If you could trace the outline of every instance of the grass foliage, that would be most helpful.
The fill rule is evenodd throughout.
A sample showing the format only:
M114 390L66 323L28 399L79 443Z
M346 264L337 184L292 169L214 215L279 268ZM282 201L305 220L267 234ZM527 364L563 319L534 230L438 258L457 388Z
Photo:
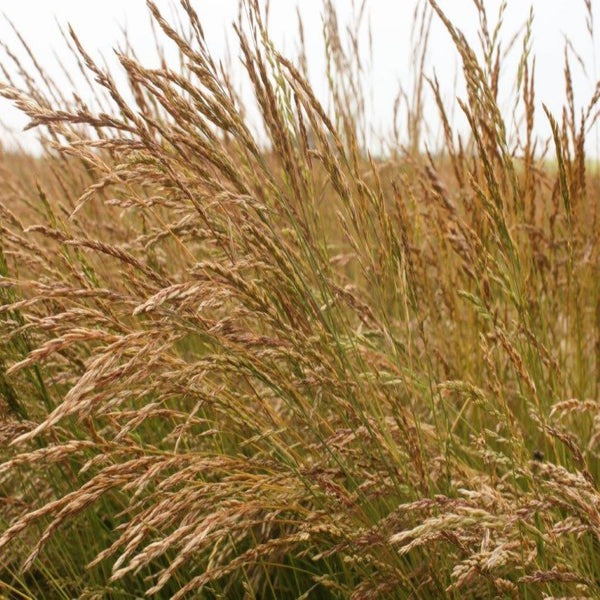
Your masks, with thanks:
M480 24L479 46L472 46L432 0L416 13L415 58L425 56L430 18L444 22L462 62L467 92L457 101L470 129L460 136L438 86L418 59L414 93L406 104L406 137L379 157L368 153L357 30L339 25L332 2L323 4L330 97L319 100L306 76L305 60L283 57L269 38L261 4L246 0L235 30L252 98L240 94L227 69L214 61L189 0L181 0L182 24L169 23L150 2L158 37L178 49L180 67L145 68L131 50L119 55L128 90L88 54L73 31L66 38L96 98L93 106L53 84L27 52L9 51L0 92L38 126L45 153L37 158L3 152L0 158L0 440L0 586L10 598L302 598L379 598L598 597L600 577L600 221L600 177L589 171L584 142L596 120L600 90L579 110L572 95L570 53L566 53L564 110L557 116L536 107L530 21L509 45L521 55L517 73L502 74L502 29L476 0ZM432 99L443 127L438 149L424 148L425 97ZM550 124L553 134L545 145L533 133L536 122ZM498 107L511 84L515 120Z

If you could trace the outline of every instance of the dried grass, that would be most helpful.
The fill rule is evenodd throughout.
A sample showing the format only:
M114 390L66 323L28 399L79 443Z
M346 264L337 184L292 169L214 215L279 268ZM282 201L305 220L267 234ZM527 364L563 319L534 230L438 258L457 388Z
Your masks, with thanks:
M11 51L0 94L17 105L39 129L45 152L41 159L2 153L0 170L0 392L2 415L0 586L15 597L98 598L136 597L277 598L596 597L599 577L600 303L598 198L600 179L587 168L584 139L597 118L598 93L578 116L566 58L565 112L558 118L545 111L553 129L554 168L533 136L535 63L529 52L530 21L514 45L522 48L514 110L524 115L523 128L509 126L497 104L501 56L500 23L492 28L482 2L474 2L480 18L482 51L474 49L433 0L416 14L415 55L420 67L410 110L409 141L381 160L366 152L360 63L355 29L344 32L329 1L324 12L332 108L319 102L301 66L276 51L256 1L247 0L235 30L267 140L254 134L230 77L211 57L197 16L188 0L180 2L187 24L178 31L149 3L156 24L181 54L181 70L145 68L132 54L118 56L131 88L127 92L84 49L74 32L69 32L75 58L97 91L98 109L64 96L48 79L39 84ZM431 18L444 22L463 61L468 96L459 102L472 130L468 141L455 132L436 80L424 77L424 57ZM428 88L442 117L444 142L436 153L422 151L423 101ZM586 2L588 28L593 36L592 4Z

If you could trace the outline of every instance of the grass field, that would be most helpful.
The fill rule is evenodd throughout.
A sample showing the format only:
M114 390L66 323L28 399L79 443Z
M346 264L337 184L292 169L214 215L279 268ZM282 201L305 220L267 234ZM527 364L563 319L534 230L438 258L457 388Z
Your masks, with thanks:
M6 68L0 94L20 108L39 129L43 156L4 151L0 156L0 588L7 599L245 598L260 599L596 598L600 597L600 177L585 149L600 107L600 90L578 110L573 97L569 62L556 68L564 73L564 111L556 116L537 107L529 22L514 44L522 50L518 72L500 79L502 32L478 2L481 47L473 48L432 0L427 6L434 19L443 20L461 58L468 91L458 101L471 132L459 136L437 83L421 70L408 114L407 141L373 157L364 143L359 67L351 33L338 26L331 3L324 12L330 98L318 100L300 62L281 55L271 42L258 6L248 0L237 31L243 61L264 135L256 134L232 79L212 58L195 12L182 1L182 26L167 22L150 3L160 37L180 51L180 68L147 69L132 55L119 57L130 88L125 89L71 36L73 52L97 96L93 106L42 78L24 48ZM438 149L427 151L421 138L425 92L434 98L444 131ZM516 124L498 107L499 80L514 84ZM553 134L546 145L533 134L535 123L550 123Z

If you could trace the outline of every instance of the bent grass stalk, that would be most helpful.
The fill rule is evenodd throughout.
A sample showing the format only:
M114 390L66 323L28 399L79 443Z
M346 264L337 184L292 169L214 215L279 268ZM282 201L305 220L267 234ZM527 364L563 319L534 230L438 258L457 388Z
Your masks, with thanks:
M359 32L362 21L345 31L331 2L325 2L324 29L330 98L320 100L307 79L305 63L283 55L272 42L258 1L245 1L234 30L261 131L257 134L231 76L212 56L191 2L181 0L183 26L171 25L152 2L148 3L158 34L177 49L181 65L146 68L131 50L117 53L129 89L92 58L73 30L65 34L76 64L97 96L94 103L68 97L45 76L21 37L21 51L7 47L0 94L28 116L44 148L40 158L4 151L0 157L0 393L2 414L0 588L12 598L111 598L140 597L270 598L595 597L600 574L599 411L600 355L598 177L586 167L585 138L596 122L598 93L577 116L568 52L565 67L565 110L560 116L535 113L535 61L530 53L531 17L520 35L502 45L504 4L494 24L483 3L476 1L482 48L473 47L433 0L416 10L414 57L419 65L408 105L408 138L383 157L369 154ZM468 139L456 131L436 77L425 73L431 19L444 24L462 61L467 96L456 101L471 127ZM436 151L423 148L427 95L441 115L442 134ZM497 98L509 76L515 77L514 115L505 117ZM518 74L502 74L503 47L520 54ZM546 117L553 132L545 147L533 135L535 120Z

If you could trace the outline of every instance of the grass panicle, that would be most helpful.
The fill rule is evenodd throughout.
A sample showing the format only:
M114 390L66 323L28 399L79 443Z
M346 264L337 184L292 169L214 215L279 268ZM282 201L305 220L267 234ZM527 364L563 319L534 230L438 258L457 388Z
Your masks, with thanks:
M504 2L495 19L478 0L479 46L473 45L433 0L418 5L413 28L414 89L399 94L386 155L369 150L367 61L360 48L369 3L356 7L356 24L346 29L330 0L323 5L327 97L319 97L308 78L305 49L285 57L270 37L263 2L245 0L233 28L248 89L243 94L231 74L212 54L191 1L180 1L181 23L172 23L150 2L161 65L147 68L127 44L117 54L123 81L88 53L74 31L63 32L74 62L95 97L66 93L46 76L22 38L20 49L6 47L0 95L21 110L40 134L41 157L3 150L0 156L0 439L0 588L7 598L354 598L596 597L600 578L600 410L600 272L598 204L600 179L586 153L586 137L596 124L600 92L580 109L573 91L574 49L566 45L564 111L537 110L531 17L515 37L504 37ZM466 85L464 96L449 104L426 60L432 22L441 23L454 43ZM437 110L441 125L438 145L428 143L428 111ZM161 45L171 44L179 56L177 68L164 60ZM506 53L517 53L518 72L504 72ZM467 134L454 126L454 108L466 116ZM594 38L592 2L585 2L587 29ZM548 141L536 136L538 121L551 125ZM405 107L406 136L397 124Z

